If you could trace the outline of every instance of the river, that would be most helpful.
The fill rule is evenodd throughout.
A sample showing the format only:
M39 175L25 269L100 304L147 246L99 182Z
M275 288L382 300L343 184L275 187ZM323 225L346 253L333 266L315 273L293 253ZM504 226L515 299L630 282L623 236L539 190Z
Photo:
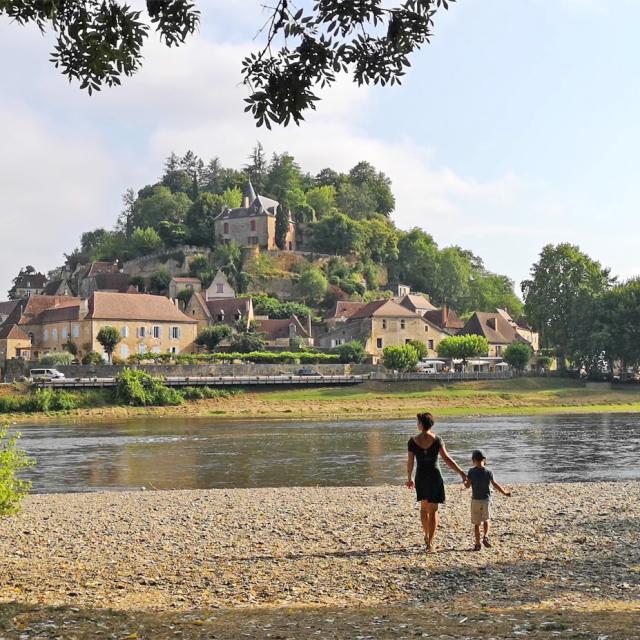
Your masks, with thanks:
M150 418L84 424L70 423L20 426L22 446L38 463L29 473L35 493L139 489L236 488L240 487L377 485L402 482L405 476L406 442L415 432L413 420L284 422L280 421L225 421L209 418ZM450 453L466 470L472 448L483 447L498 480L506 484L640 479L640 420L633 414L574 415L462 418L442 419L436 426ZM445 480L454 481L458 478L445 469Z

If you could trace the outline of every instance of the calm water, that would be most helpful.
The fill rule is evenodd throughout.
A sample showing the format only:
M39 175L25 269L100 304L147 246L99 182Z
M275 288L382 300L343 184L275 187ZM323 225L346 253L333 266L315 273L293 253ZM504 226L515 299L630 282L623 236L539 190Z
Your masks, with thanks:
M371 485L403 482L405 475L406 441L414 432L413 420L360 422L355 421L283 422L222 422L204 418L156 418L121 421L97 425L57 425L21 426L23 446L38 462L30 474L35 492L70 492L146 488L222 488L321 485L328 486ZM499 481L513 483L554 481L559 482L640 479L640 419L633 415L604 415L443 419L437 425L450 453L466 469L472 448L484 447ZM446 469L447 481L458 479Z

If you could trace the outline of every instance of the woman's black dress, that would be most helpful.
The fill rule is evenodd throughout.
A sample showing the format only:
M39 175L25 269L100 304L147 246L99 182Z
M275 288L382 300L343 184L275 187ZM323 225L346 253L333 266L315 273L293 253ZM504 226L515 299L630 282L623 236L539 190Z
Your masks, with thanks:
M437 436L430 447L424 449L417 444L412 437L408 442L408 450L414 454L417 463L417 467L415 477L415 485L417 501L425 500L431 503L445 503L445 497L444 482L439 468L437 462L442 442L439 436Z

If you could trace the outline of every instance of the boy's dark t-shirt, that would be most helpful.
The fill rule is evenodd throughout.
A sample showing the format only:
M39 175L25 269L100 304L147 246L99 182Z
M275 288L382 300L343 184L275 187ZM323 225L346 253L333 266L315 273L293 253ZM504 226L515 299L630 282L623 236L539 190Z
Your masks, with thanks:
M492 471L484 467L473 467L468 471L467 475L472 488L472 499L481 500L489 499L491 494L491 482L493 479L493 475Z

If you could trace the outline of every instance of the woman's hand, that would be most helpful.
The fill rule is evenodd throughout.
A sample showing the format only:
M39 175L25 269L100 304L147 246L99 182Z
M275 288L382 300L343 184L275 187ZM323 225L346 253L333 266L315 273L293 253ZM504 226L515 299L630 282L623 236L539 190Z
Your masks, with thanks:
M461 476L462 483L466 486L468 482L468 478L466 474L464 473L462 473Z
M414 481L410 479L406 483L406 487L410 489L413 489L415 486Z

